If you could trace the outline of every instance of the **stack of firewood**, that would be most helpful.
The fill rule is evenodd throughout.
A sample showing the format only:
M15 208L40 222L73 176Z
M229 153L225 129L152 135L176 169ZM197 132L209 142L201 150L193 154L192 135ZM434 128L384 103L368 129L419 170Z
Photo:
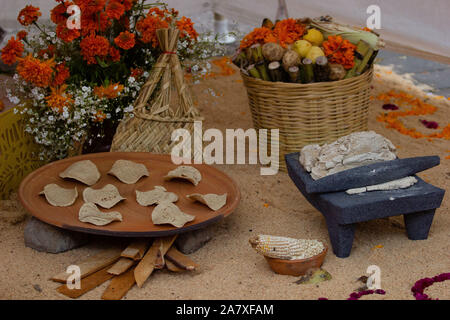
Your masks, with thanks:
M77 298L109 280L111 281L101 298L107 300L120 300L136 284L140 289L155 270L166 268L173 272L193 271L198 268L197 264L177 250L173 244L177 236L171 236L152 240L146 239L140 239L133 242L125 248L113 248L105 250L96 255L74 264L80 268L80 273L81 280L79 289L72 289L68 287L67 281L72 274L64 271L50 279L56 282L65 283L56 289L57 291L71 298Z

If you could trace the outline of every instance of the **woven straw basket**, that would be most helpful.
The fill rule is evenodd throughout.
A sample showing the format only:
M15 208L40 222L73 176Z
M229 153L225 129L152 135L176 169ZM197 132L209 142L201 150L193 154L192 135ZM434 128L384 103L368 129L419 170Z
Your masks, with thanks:
M179 29L164 29L156 30L162 53L158 59L147 82L143 86L134 104L134 117L122 121L118 127L111 146L111 151L135 151L159 153L163 154L170 153L172 149L179 142L171 140L172 132L177 129L185 129L189 132L193 132L194 122L203 119L193 104L189 89L184 80L184 74L178 57L175 53L179 36Z
M250 77L241 73L247 91L253 122L255 129L279 129L279 167L282 171L286 171L284 155L293 152L299 152L303 146L310 144L321 144L334 141L340 137L354 132L368 130L368 112L370 100L370 88L374 69L370 69L359 76L338 81L304 84L277 82L270 82ZM268 136L268 148L270 151L270 130Z

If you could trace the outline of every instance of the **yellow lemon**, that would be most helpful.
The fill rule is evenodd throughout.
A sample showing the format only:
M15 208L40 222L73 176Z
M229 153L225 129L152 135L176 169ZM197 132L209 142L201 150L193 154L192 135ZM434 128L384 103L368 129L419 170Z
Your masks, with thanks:
M320 48L316 46L312 46L310 50L308 52L306 56L306 58L310 59L314 63L315 63L317 58L325 55L321 48Z
M310 49L311 49L312 45L311 43L305 40L299 40L294 43L293 50L294 50L303 58L305 58Z
M312 45L316 46L320 46L324 40L324 36L323 35L319 30L315 29L309 29L307 33L303 38L305 40L309 41Z

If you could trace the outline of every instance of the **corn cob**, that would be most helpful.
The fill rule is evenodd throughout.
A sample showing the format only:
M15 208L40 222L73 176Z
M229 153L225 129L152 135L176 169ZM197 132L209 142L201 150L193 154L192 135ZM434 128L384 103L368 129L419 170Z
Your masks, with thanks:
M267 257L288 260L305 259L316 255L322 252L324 249L323 243L317 240L295 239L291 238L267 235L259 235L248 239L253 248L259 253Z

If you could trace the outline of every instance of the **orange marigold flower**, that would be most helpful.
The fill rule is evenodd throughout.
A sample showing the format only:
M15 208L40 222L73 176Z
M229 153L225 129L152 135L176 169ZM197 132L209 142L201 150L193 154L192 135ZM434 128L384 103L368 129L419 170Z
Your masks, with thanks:
M193 25L194 25L190 18L187 18L183 16L180 20L176 21L176 25L177 27L180 31L180 36L181 38L185 38L187 36L193 40L197 40L198 34L194 28Z
M340 64L346 69L351 69L354 65L354 53L357 47L351 43L347 40L344 39L340 36L328 36L328 40L323 43L324 52L328 59L330 63L335 63Z
M81 36L79 30L75 29L71 29L67 28L66 21L64 21L57 25L56 30L56 36L65 42L71 42L75 39Z
M111 99L116 98L119 94L124 88L124 86L119 83L113 83L105 87L103 86L99 86L94 88L94 93L100 98L106 98Z
M94 15L90 15L82 13L81 18L81 29L80 31L83 36L86 36L95 32L98 31L98 23Z
M125 9L124 5L117 0L110 0L107 5L106 8L105 12L108 18L111 19L117 20L125 13Z
M18 58L19 62L17 68L17 72L24 80L33 84L39 87L48 87L50 84L52 79L53 69L55 62L51 59L44 61L34 58L31 54L23 58Z
M74 0L75 4L79 6L82 13L82 15L89 15L96 14L103 11L105 7L107 0Z
M274 36L278 39L279 43L284 47L288 47L286 46L300 39L303 35L305 33L306 27L302 24L298 22L294 19L290 18L291 19L286 19L278 22L275 26L273 32Z
M125 8L125 11L129 11L133 6L136 2L138 0L124 0L122 1Z
M66 92L67 85L63 85L58 88L56 88L52 87L50 95L45 98L46 101L49 107L56 111L60 113L62 113L64 109L62 108L67 107L69 107L73 102L72 96Z
M154 48L158 46L159 43L156 34L156 30L162 28L168 28L168 23L164 20L157 16L147 15L146 17L139 20L135 28L140 32L142 42L147 43L151 43Z
M97 64L96 56L101 58L106 57L109 53L110 46L109 41L104 37L93 34L89 36L82 39L80 43L81 53L84 59L89 64Z
M33 7L32 5L28 5L20 11L17 19L19 23L25 26L27 26L31 24L37 20L40 15L41 17L41 12L39 11L39 7Z
M111 46L110 49L109 53L110 57L113 62L117 62L120 61L121 57L120 52L119 50Z
M17 40L13 37L11 37L11 38L6 45L1 51L1 56L2 60L5 64L10 65L14 64L17 60L17 58L21 56L22 55L24 50L24 46L22 42Z
M135 34L131 33L127 31L123 31L125 32L121 32L114 40L115 44L119 47L123 49L128 50L134 47L135 43Z
M53 80L52 86L56 87L61 85L70 77L70 73L68 68L67 67L64 62L57 65L56 64L55 71L56 73Z
M16 34L18 40L22 40L28 35L27 31L23 30L22 30L18 32L17 35Z
M72 6L72 2L66 1L61 1L61 3L56 6L51 10L51 14L50 18L55 24L59 24L66 21L69 15L67 13L67 9L71 4Z
M94 122L103 122L105 118L106 120L106 115L102 110L98 110L95 114L94 116L95 116Z
M251 32L245 36L242 40L240 44L240 48L243 49L247 48L253 45L254 44L258 43L262 44L270 42L277 42L276 38L271 30L265 27L260 27L262 28L256 28Z

